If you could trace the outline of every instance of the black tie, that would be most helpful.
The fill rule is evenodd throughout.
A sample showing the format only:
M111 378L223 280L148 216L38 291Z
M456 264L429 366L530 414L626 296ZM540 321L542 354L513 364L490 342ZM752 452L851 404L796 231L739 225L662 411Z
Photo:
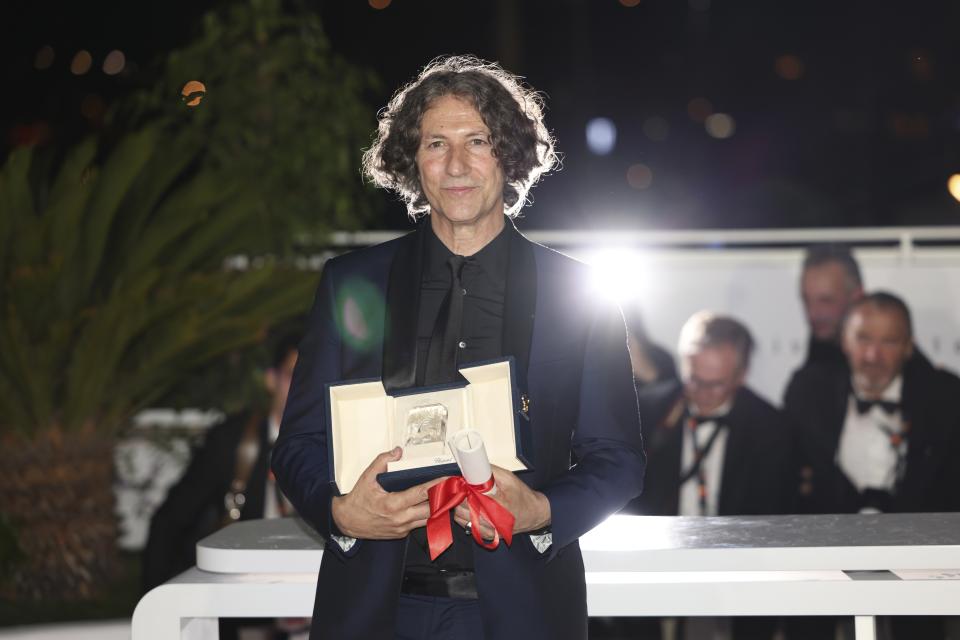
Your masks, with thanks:
M447 260L451 271L451 285L447 295L441 305L429 344L424 384L428 386L446 383L457 379L457 351L459 346L462 323L463 303L464 294L461 282L461 272L466 259L461 256L453 255Z
M861 415L868 413L873 406L880 406L886 414L891 415L900 410L900 403L898 402L879 400L864 400L855 397L858 414Z

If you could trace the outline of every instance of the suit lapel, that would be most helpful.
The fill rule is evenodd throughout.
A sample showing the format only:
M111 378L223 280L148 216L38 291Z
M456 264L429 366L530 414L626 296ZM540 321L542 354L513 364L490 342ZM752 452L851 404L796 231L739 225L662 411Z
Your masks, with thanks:
M429 217L424 217L415 231L404 238L391 263L386 296L386 319L384 331L382 380L387 393L415 386L417 361L417 323L424 256L425 224L429 224Z
M931 393L933 381L928 373L932 367L920 351L915 351L915 355L907 362L902 372L903 378L901 414L904 427L908 430L906 470L897 490L906 499L919 498L918 494L927 486L937 466L933 463L941 452L936 448L938 426L942 420L941 415L932 408L939 406Z
M739 424L750 424L748 416L742 415L744 402L740 397L743 392L739 391L730 412L724 421L724 425L727 430L727 439L724 452L717 508L717 515L737 514L743 511L743 493L745 488L742 484L745 472L748 468L744 456L745 450L749 445L745 440L743 431L735 426Z
M846 418L849 399L853 392L850 377L847 371L843 371L844 378L843 383L833 386L832 398L824 399L828 402L827 409L829 413L828 418L825 422L824 439L824 447L831 460L836 456L839 446Z
M682 487L679 483L680 476L686 470L682 468L683 442L685 426L685 420L681 416L679 423L675 421L673 425L661 425L657 427L657 435L661 440L656 449L660 456L660 472L653 474L660 480L647 483L648 487L658 484L662 489L651 488L655 497L658 493L661 497L654 500L656 511L651 515L677 515L679 511L680 494ZM651 462L650 469L654 466Z
M536 307L537 285L536 263L532 244L518 232L509 218L506 222L510 236L509 264L506 288L503 331L502 355L513 355L517 368L517 379L521 392L527 393L527 378Z
M640 391L640 405L641 425L649 458L644 493L641 499L647 506L646 515L677 515L679 511L680 478L682 473L682 454L686 409L677 417L670 419L677 401L682 402L682 388L679 381L654 383Z

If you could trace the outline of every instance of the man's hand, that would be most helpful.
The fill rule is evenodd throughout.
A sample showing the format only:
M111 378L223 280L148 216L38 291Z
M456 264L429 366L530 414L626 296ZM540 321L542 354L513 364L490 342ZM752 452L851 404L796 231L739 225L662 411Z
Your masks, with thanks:
M357 539L392 539L403 538L413 529L425 526L429 515L428 488L441 480L439 479L424 483L400 492L387 492L381 487L376 478L378 474L387 471L387 462L399 460L403 450L398 447L378 455L362 474L353 489L345 496L334 497L332 503L332 518L343 534Z
M545 495L530 488L511 472L496 466L492 466L493 473L497 489L497 493L491 497L505 507L515 517L513 533L520 533L539 530L551 523L550 504ZM470 513L465 501L455 509L455 521L464 528L470 520ZM485 519L480 517L480 532L483 539L490 540L494 538L494 527Z

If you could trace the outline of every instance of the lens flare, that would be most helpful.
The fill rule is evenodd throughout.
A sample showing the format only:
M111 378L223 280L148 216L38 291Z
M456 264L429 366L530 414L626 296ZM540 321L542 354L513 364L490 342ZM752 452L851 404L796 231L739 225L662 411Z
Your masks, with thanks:
M385 324L385 302L379 290L367 280L357 278L346 282L337 296L336 309L336 323L341 340L357 350L366 351L378 345L377 337L382 336Z

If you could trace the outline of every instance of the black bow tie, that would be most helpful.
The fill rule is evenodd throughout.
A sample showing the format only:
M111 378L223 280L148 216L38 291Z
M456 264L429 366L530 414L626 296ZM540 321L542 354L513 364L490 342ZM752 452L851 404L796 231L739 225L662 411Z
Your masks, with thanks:
M688 419L693 425L697 427L707 422L715 422L722 425L726 419L728 414L724 413L725 414L707 415L699 415L689 414Z
M863 415L869 412L872 407L878 406L886 413L891 415L899 411L901 407L900 402L880 400L863 400L859 398L855 398L858 414Z

